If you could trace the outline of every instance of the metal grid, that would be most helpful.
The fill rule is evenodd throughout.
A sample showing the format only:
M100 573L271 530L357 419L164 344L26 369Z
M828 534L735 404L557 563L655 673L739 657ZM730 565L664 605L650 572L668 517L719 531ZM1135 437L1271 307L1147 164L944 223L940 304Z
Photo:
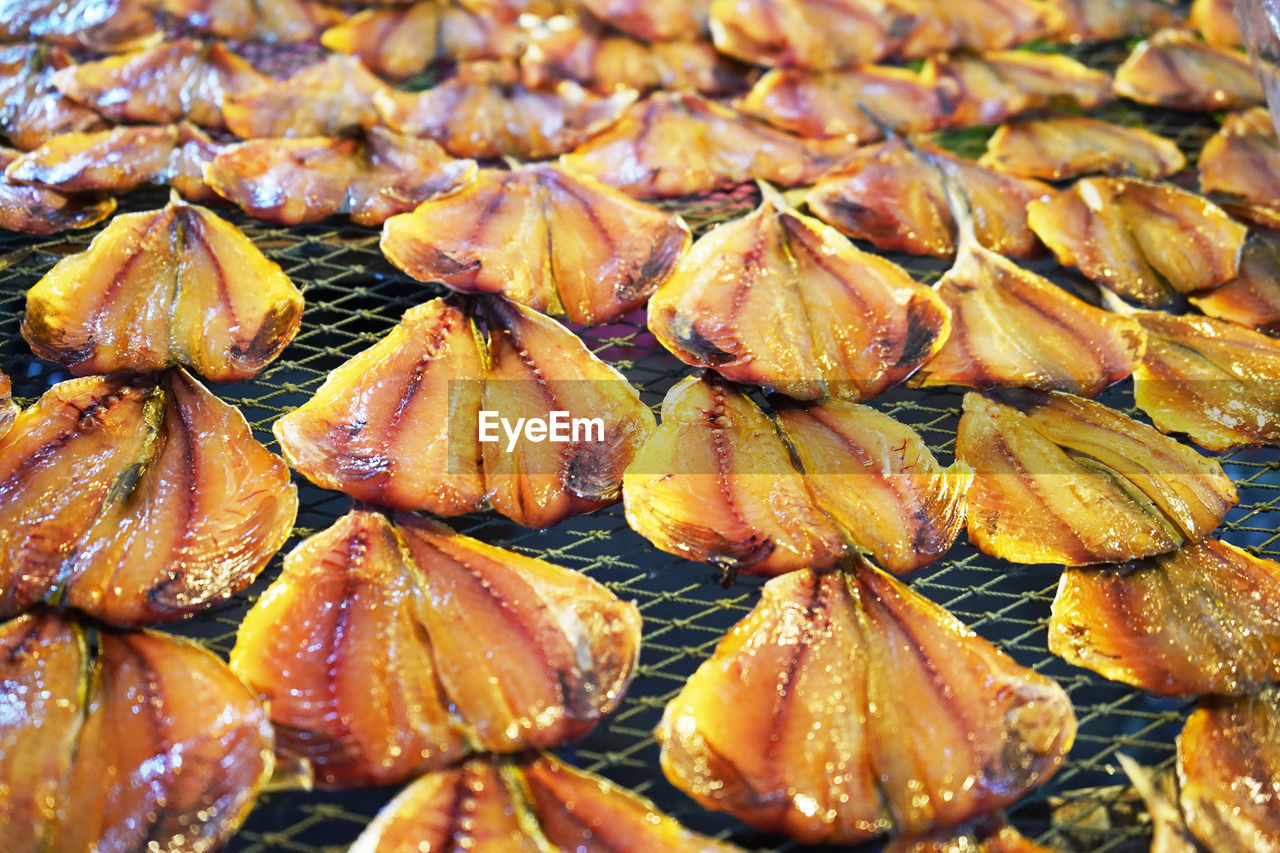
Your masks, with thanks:
M489 512L450 521L461 532L585 572L641 607L645 636L635 681L618 711L581 742L558 752L570 761L637 790L692 827L753 849L796 851L805 849L696 806L662 778L652 733L664 706L723 635L757 601L759 580L743 577L732 589L721 588L710 568L662 554L628 528L619 505L542 532L525 529ZM1070 694L1079 719L1079 733L1068 763L1050 782L1010 810L1012 823L1034 840L1070 851L1145 851L1151 842L1140 808L1119 769L1114 755L1121 750L1145 764L1167 767L1189 703L1155 699L1066 664L1046 652L1046 624L1060 569L1053 566L1013 566L977 553L963 538L943 561L907 577L912 586L945 607L1025 665L1057 679ZM271 422L307 399L332 369L392 329L404 310L439 293L395 270L377 251L378 231L344 223L277 229L222 208L218 212L237 224L304 289L307 303L301 332L282 358L253 380L213 387L223 398L241 407L259 439L276 451ZM267 793L228 849L237 853L337 853L344 850L396 789ZM0 232L0 366L12 378L15 396L27 404L67 373L34 357L17 331L25 292L59 257L84 249L91 235L83 233L36 239ZM1267 557L1280 558L1280 449L1238 451L1221 457L1242 498L1219 530L1224 539ZM615 325L578 330L596 353L622 370L653 405L688 369L660 348L645 330L642 311ZM962 393L896 389L872 404L918 430L942 461L949 463ZM200 639L225 657L241 617L281 567L278 555L248 593L172 630ZM1113 105L1094 113L1124 123L1141 123L1174 138L1193 156L1215 124L1209 120ZM349 508L347 499L295 477L302 501L297 526L285 550L334 521ZM683 208L696 228L754 203L749 190ZM947 267L940 262L891 254L918 279L930 283ZM1125 381L1099 399L1134 416L1130 381ZM968 131L950 138L950 146L972 156L981 151L982 136ZM151 209L164 203L163 192L130 196L123 210ZM1069 286L1081 283L1049 261L1032 266Z

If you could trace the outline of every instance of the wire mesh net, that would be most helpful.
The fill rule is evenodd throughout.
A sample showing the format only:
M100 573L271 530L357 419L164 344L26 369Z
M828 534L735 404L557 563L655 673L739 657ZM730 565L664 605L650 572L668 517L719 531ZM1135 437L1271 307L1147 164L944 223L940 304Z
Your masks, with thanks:
M558 751L568 761L635 789L691 827L753 849L799 851L801 846L753 831L731 818L701 809L663 779L653 732L664 706L720 639L757 601L760 582L747 577L724 589L712 568L663 554L628 528L619 505L542 531L527 530L490 512L450 521L461 532L587 573L638 604L644 619L643 648L635 680L620 708L583 741ZM1125 752L1143 764L1168 767L1189 702L1156 699L1063 663L1046 650L1046 625L1060 570L1057 566L1013 566L977 553L962 538L944 560L907 578L914 588L941 604L1023 664L1058 680L1068 691L1079 719L1079 732L1068 762L1054 778L1009 811L1012 823L1034 840L1067 851L1145 851L1151 841L1141 808L1119 769L1115 754ZM396 324L404 310L441 292L396 271L377 251L378 231L339 222L285 229L264 225L227 208L218 212L240 226L304 291L307 303L301 332L279 361L252 380L212 388L243 411L259 440L278 451L270 428L275 419L309 399L330 370L376 341ZM396 788L336 792L268 792L227 849L239 853L344 851ZM68 374L35 358L18 332L24 293L59 257L84 249L92 235L81 233L36 239L0 232L0 366L12 377L15 396L26 405ZM1220 457L1241 494L1217 535L1262 556L1280 558L1280 449L1251 449ZM620 369L655 408L670 385L691 371L654 342L640 311L611 326L576 329L597 354ZM871 404L917 429L942 462L950 463L962 394L956 391L896 389ZM281 568L278 555L250 591L172 630L197 638L225 657L242 616ZM1212 120L1114 104L1094 113L1122 124L1141 124L1174 139L1193 157L1216 124ZM296 476L302 501L296 529L285 550L336 520L350 505L346 497L314 487ZM679 205L696 231L754 204L753 188ZM944 262L890 254L920 281L932 282L947 268ZM979 131L955 134L944 143L970 157L980 153L985 136ZM1100 397L1103 402L1145 420L1133 407L1128 380ZM151 209L165 203L163 192L132 195L122 209ZM1069 287L1082 283L1046 260L1030 266Z

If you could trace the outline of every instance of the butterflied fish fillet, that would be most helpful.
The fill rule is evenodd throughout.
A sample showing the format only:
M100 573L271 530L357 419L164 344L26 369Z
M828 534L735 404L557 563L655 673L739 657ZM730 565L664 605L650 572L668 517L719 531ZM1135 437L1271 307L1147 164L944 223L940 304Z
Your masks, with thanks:
M751 64L825 70L854 67L878 61L898 48L917 20L917 4L900 0L713 0L710 10L712 33L717 50Z
M1028 225L1064 265L1075 266L1090 279L1121 296L1150 307L1160 306L1179 294L1211 288L1235 277L1247 229L1205 198L1170 185L1125 178L1084 178L1060 194L1031 202L1026 209Z
M899 575L930 564L948 551L965 522L965 495L973 473L964 463L942 468L916 431L867 406L837 401L803 405L775 398L779 426L804 469L804 482L818 506L830 517L857 549L866 553L880 566Z
M310 41L317 37L329 17L324 8L309 0L160 0L159 6L183 26L184 31L230 40L288 44Z
M973 224L962 209L960 246L955 264L933 287L952 314L952 328L939 350L910 381L919 386L959 385L972 388L1029 387L1093 396L1131 373L1142 349L1142 333L1136 322L1090 305L1042 277L979 245L973 235Z
M637 198L655 198L702 194L754 179L786 186L811 183L825 172L850 159L854 151L851 142L845 139L809 140L789 134L693 93L655 93L632 105L618 123L562 158L562 163L571 170L591 175Z
M573 0L458 0L459 5L476 15L489 16L505 21L514 21L524 14L538 18L546 18L570 12L577 6ZM377 5L403 5L413 0L396 0L396 3ZM363 5L372 5L367 2Z
M1237 500L1236 489L1217 461L1208 459L1154 430L1098 403L1068 394L1018 389L965 396L955 453L975 470L968 494L968 537L981 551L1013 562L1076 565L1124 561L1158 555L1204 538Z
M358 499L398 509L422 509L438 515L453 515L479 510L485 498L478 434L482 387L486 369L484 344L468 306L452 300L436 299L407 311L400 323L388 335L332 372L313 398L298 409L277 420L273 429L284 455L292 467L322 487L340 490Z
M1171 28L1162 30L1140 43L1115 72L1114 92L1143 104L1190 111L1212 111L1238 109L1263 104L1263 90L1250 60L1244 53L1200 41L1196 35L1184 29Z
M89 107L115 122L166 124L186 118L199 125L214 128L223 128L222 103L224 97L266 83L268 79L221 43L179 39L153 47L64 68L53 74L53 82L61 92L74 101Z
M951 127L996 124L1021 113L1066 103L1088 110L1112 99L1112 81L1106 73L1089 67L1067 56L1021 50L976 54L962 53L932 57L923 65L922 79L939 90L944 108L950 113L946 124Z
M174 200L161 210L117 216L96 238L86 251L64 258L29 290L21 331L37 355L57 362L82 375L127 370L146 372L180 363L217 382L253 377L280 354L298 331L304 298L277 265L265 257L241 231L206 208Z
M35 234L49 234L69 229L89 227L107 218L116 208L116 199L95 194L85 195L69 194L43 187L16 183L0 174L0 229ZM0 146L0 168L6 167L20 157L20 152Z
M399 135L378 126L362 134L348 136L253 140L225 147L206 170L206 180L215 190L255 217L286 225L320 221L336 214L347 214L358 224L376 226L393 215L414 209L419 202L467 183L475 173L474 161L453 159L435 141Z
M1180 805L1191 833L1210 851L1280 852L1280 689L1273 687L1240 698L1207 698L1189 718L1177 740L1177 770L1180 787Z
M1280 564L1253 556L1224 542L1208 539L1169 554L1131 563L1067 569L1061 578L1049 626L1049 650L1071 663L1158 695L1183 696L1204 693L1238 696L1280 679Z
M1055 40L1076 44L1090 42L1119 40L1132 36L1142 36L1161 28L1176 25L1179 19L1177 10L1164 3L1153 0L1058 0L1056 5L1063 17L1063 24L1054 35Z
M1186 22L1201 34L1209 44L1225 47L1239 47L1244 43L1233 0L1193 0Z
M127 192L145 184L170 185L185 197L194 201L207 201L219 198L203 181L203 169L216 155L220 147L192 123L184 121L177 124L120 126L107 130L61 134L10 163L5 172L7 179L21 183L32 183L66 192Z
M55 386L21 414L0 442L0 493L4 497L0 520L0 612L6 619L45 599L66 603L110 624L141 624L180 619L224 599L250 584L290 533L298 502L284 462L256 441L239 412L219 400L181 370L164 373L154 381L122 375L69 380Z
M884 848L884 853L1054 853L1054 851L1030 841L998 817L987 817L961 827L944 829L917 836L899 836L891 840Z
M434 139L456 156L479 158L513 157L525 160L544 159L568 152L617 122L626 107L636 99L636 93L628 88L603 97L586 91L573 81L562 81L546 91L529 89L520 81L518 68L511 63L475 62L462 65L454 76L423 93L386 90L373 98L386 125L399 132Z
M921 58L952 50L983 51L1004 49L1049 36L1062 26L1062 17L1054 3L1031 0L917 0L917 19L909 35L897 52L904 58Z
M1177 803L1178 799L1176 777L1172 768L1157 772L1142 766L1125 754L1118 752L1116 758L1146 807L1150 821L1152 837L1150 853L1202 853L1202 849L1190 834Z
M54 76L58 70L72 66L71 59L62 49L34 44L20 44L0 47L0 134L18 149L31 150L63 133L103 129L108 125L98 114L66 98L54 85Z
M798 571L765 583L759 605L727 635L666 708L658 731L663 771L671 782L706 807L727 812L762 830L783 833L804 843L855 843L890 830L913 834L958 824L1009 805L1056 772L1072 743L1076 726L1069 699L1056 682L1016 664L941 608L860 560L843 572Z
M663 551L717 566L729 573L775 575L810 566L827 566L848 549L832 521L816 507L802 476L792 466L788 450L772 421L748 398L718 377L687 377L669 391L663 403L661 425L628 468L623 479L623 497L629 525Z
M145 0L0 0L0 42L38 41L57 44L63 47L106 52L125 50L157 40L161 37L150 3Z
M380 249L393 264L421 281L435 281L464 292L497 293L536 310L565 315L574 322L594 324L609 322L642 305L671 272L690 244L689 230L678 216L633 199L599 181L547 164L535 164L504 170L482 170L476 180L455 193L423 203L414 212L392 218L385 224Z
M789 207L779 194L766 187L765 200L755 212L721 225L701 237L650 301L647 325L661 343L688 364L709 367L731 380L771 386L798 400L832 396L844 399L869 399L903 381L940 347L950 328L948 312L933 293L891 262L858 249L836 230Z
M1083 116L1067 116L1046 119L1011 122L999 127L988 140L987 150L978 163L994 170L1020 177L1057 180L1091 174L1120 174L1152 179L1176 173L1185 166L1185 159L1175 142L1138 127L1126 127Z
M854 137L860 144L882 138L882 127L888 127L900 134L909 135L927 132L942 126L948 116L937 87L925 82L916 72L903 68L871 65L849 70L817 73L793 69L773 69L761 77L747 94L735 103L744 114L762 119L786 131L809 137Z
M91 651L87 629L55 613L23 616L0 626L0 683L5 685L11 712L0 719L0 785L7 793L0 811L0 846L11 853L154 850L163 853L204 853L218 849L240 826L271 772L273 736L264 707L215 655L187 640L158 633L99 630Z
M689 40L703 35L707 29L712 0L580 0L582 7L603 22L635 38L647 41L666 41Z
M368 129L381 122L373 101L374 95L390 87L365 68L358 58L332 53L324 61L302 69L284 81L268 81L250 90L228 94L223 101L223 113L228 129L242 138L332 136L356 128Z
M691 832L643 798L599 776L576 769L545 753L514 758L478 757L419 778L383 809L351 849L351 853L419 853L425 844L429 849L461 849L495 853L547 853L564 850L621 853L649 850L671 853L728 853L738 849Z
M926 143L911 144L899 138L858 149L846 166L838 172L820 180L805 198L814 214L850 237L867 240L880 248L943 257L955 255L957 228L945 196L937 163L946 163L974 208L977 239L981 245L1007 256L1026 257L1040 251L1038 242L1026 223L1025 207L1035 199L1055 192L1048 184L1001 174Z
M621 497L623 472L656 429L654 417L630 383L617 371L594 356L576 335L544 315L511 303L495 301L486 305L486 318L490 333L490 364L483 391L481 409L513 423L522 417L540 416L549 420L552 412L564 412L566 441L539 441L528 433L514 443L494 425L495 440L481 444L486 492L494 509L519 523L540 528L552 526L568 517L611 505ZM586 424L579 435L578 424Z
M1256 108L1245 112L1227 116L1218 132L1205 143L1198 161L1201 190L1207 193L1222 193L1245 203L1280 208L1280 143L1267 108Z
M1189 301L1204 313L1212 317L1249 326L1270 335L1280 334L1280 239L1265 230L1250 232L1242 250L1237 277L1207 292L1189 295Z
M425 0L410 5L368 9L325 31L321 38L322 44L333 51L358 56L375 74L394 79L404 79L420 72L437 62L516 57L523 49L528 38L516 23L473 13L459 6Z
M389 518L359 508L301 544L286 559L282 575L243 620L231 657L233 669L266 698L284 755L309 759L321 787L400 782L425 771L443 768L473 750L504 752L557 745L584 735L620 703L637 661L641 621L635 605L617 600L605 587L578 573L457 535L442 525L404 514Z
M1161 431L1186 434L1198 444L1211 450L1222 451L1247 445L1280 443L1280 342L1259 332L1235 323L1192 315L1175 316L1158 312L1141 311L1133 314L1144 330L1147 343L1142 361L1135 369L1134 401Z
M563 80L576 81L589 91L606 95L625 89L646 92L654 90L691 90L711 95L727 94L745 88L748 72L747 67L719 54L708 41L677 41L649 43L614 33L577 18L570 24L561 18L548 24L533 30L529 46L520 58L521 78L530 89L546 89Z

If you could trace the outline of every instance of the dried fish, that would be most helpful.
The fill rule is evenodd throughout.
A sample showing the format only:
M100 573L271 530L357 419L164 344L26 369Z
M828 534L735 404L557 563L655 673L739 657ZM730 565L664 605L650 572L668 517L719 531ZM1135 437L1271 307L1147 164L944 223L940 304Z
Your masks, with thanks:
M86 251L64 258L29 291L21 331L37 355L58 362L80 375L126 370L144 372L179 364L215 381L232 381L255 376L289 344L299 328L304 297L275 263L266 258L241 231L209 210L175 199L161 210L117 216L96 238Z
M610 322L642 304L670 274L690 244L689 229L678 216L633 199L598 181L549 164L535 164L504 170L481 170L476 180L456 192L421 204L411 213L391 218L385 225L380 248L393 264L421 281L436 281L463 292L496 293L540 311L566 315L574 322L593 324Z
M34 149L63 133L104 129L108 125L97 113L69 100L54 85L55 73L72 65L71 59L63 50L35 44L0 46L0 134L14 146L23 150Z
M282 755L309 759L321 787L392 783L445 767L474 750L505 752L557 745L584 735L620 703L636 664L640 637L639 610L582 574L461 536L440 524L408 515L388 517L357 508L326 530L304 541L286 558L283 573L242 622L231 657L231 668L267 699Z
M1198 694L1241 695L1280 679L1280 564L1253 556L1227 543L1207 539L1169 554L1127 564L1068 568L1061 578L1049 626L1049 650L1069 662L1151 693L1175 697Z
M99 630L91 653L86 628L55 613L23 616L0 626L0 682L6 685L8 712L0 720L0 785L7 793L0 823L0 846L11 853L100 850L213 851L237 831L271 772L273 736L264 707L216 656L190 641L158 633Z
M693 93L655 93L631 106L619 122L562 158L563 165L572 171L590 175L637 198L656 198L702 194L752 180L762 180L787 187L814 182L821 175L851 158L854 147L845 139L809 140L789 134Z
M125 374L69 380L56 385L22 413L0 441L0 584L0 615L7 619L46 599L65 603L109 624L135 625L182 619L247 587L288 536L297 510L297 496L283 461L254 440L244 417L179 369L150 380Z
M1177 741L1177 772L1180 785L1180 805L1191 833L1209 850L1222 851L1236 850L1275 853L1280 847L1280 689L1273 687L1238 698L1213 697L1203 700L1200 706L1188 719Z
M793 67L814 70L849 68L875 62L886 57L900 46L917 20L918 5L902 0L712 0L710 6L711 30L716 48L723 53L753 65Z
M788 450L773 423L741 392L713 375L687 377L670 390L663 401L661 425L628 468L623 479L623 498L629 525L661 550L692 560L710 563L730 573L773 575L804 568L829 566L848 549L836 526L814 505L803 476L793 468Z
M943 829L921 836L900 836L891 840L884 848L884 853L1055 853L1050 849L1031 842L998 817L982 819L960 827Z
M1271 232L1260 230L1249 233L1241 254L1237 277L1207 292L1192 294L1188 297L1190 302L1209 316L1255 328L1259 331L1272 335L1280 334L1280 237Z
M89 227L107 218L116 208L116 199L99 195L72 195L37 186L17 184L0 174L0 229L33 234L49 234L69 229ZM0 146L0 168L10 165L20 156L20 152Z
M369 129L381 122L373 101L375 95L390 87L366 69L359 59L334 53L321 62L300 70L285 81L269 81L247 91L227 93L222 106L227 128L242 138L332 136L357 128Z
M945 51L962 50L978 52L1003 49L1050 36L1061 28L1063 20L1056 3L1048 3L1035 0L918 0L915 25L898 52L903 57L908 59L929 57Z
M253 140L224 147L204 173L208 184L254 217L286 225L320 221L336 214L346 214L361 225L379 225L391 216L414 209L420 202L468 183L475 173L474 161L453 159L435 141L399 135L378 126L352 136Z
M460 66L455 75L431 89L416 93L388 90L379 93L373 99L384 122L394 130L411 135L431 137L456 156L478 158L514 157L524 160L546 159L570 151L616 123L636 97L634 90L621 90L603 97L585 91L574 81L561 81L548 91L530 90L519 80L519 69L511 63L475 62Z
M942 468L916 431L869 407L838 401L804 405L776 398L777 422L803 468L805 484L818 507L830 517L856 549L868 554L880 566L898 575L930 564L947 552L965 523L965 495L973 474L964 462Z
M1185 543L1199 541L1212 531L1238 498L1235 488L1216 460L1208 459L1153 429L1093 401L1058 392L1012 389L965 396L955 453L975 470L968 494L968 538L985 553L1019 563L1058 563L1070 566L1139 559L1173 551Z
M316 38L333 15L326 8L308 0L199 0L160 0L159 6L188 32L224 39L284 44L306 42Z
M410 77L441 61L463 61L517 57L523 51L528 38L515 22L471 12L461 6L428 0L411 4L367 9L324 32L320 42L330 50L359 57L368 68L378 75L398 80Z
M1179 21L1177 10L1157 0L1058 0L1056 6L1063 16L1063 24L1054 35L1055 40L1077 44L1087 42L1111 41L1145 35L1158 29L1176 25Z
M0 439L11 428L19 411L17 404L12 400L12 391L10 378L0 371Z
M0 42L37 41L54 44L70 49L111 52L131 49L157 40L162 36L154 19L152 5L144 0L1 0L0 5Z
M747 94L736 101L736 107L744 114L762 119L786 131L808 137L853 137L861 144L881 139L884 126L904 135L923 133L940 128L948 118L938 87L923 80L918 73L904 68L871 65L848 70L816 73L793 69L773 69L761 77Z
M192 201L209 201L220 198L203 180L203 169L221 149L195 125L183 121L177 124L120 126L107 130L61 134L11 162L5 170L6 179L18 183L30 183L65 192L105 192L124 193L146 184L170 186Z
M1238 51L1201 42L1193 33L1183 29L1170 28L1159 31L1138 45L1116 71L1114 83L1115 93L1144 104L1189 111L1210 111L1239 109L1263 104L1263 90L1249 58Z
M1208 44L1225 47L1239 47L1243 45L1243 39L1233 0L1193 0L1186 22L1201 34Z
M1089 279L1126 298L1153 308L1170 301L1176 294L1208 289L1235 277L1247 228L1233 221L1223 210L1202 197L1170 185L1125 178L1085 178L1055 196L1031 202L1026 208L1028 226L1050 247L1061 264L1078 267Z
M1248 204L1280 209L1280 145L1268 109L1256 108L1245 112L1228 115L1217 133L1205 143L1198 161L1201 190L1206 193L1221 193Z
M706 33L713 0L580 0L581 6L603 22L635 38L653 42L687 40Z
M961 53L932 57L925 62L921 75L924 81L938 89L949 116L947 123L950 127L996 124L1021 113L1065 103L1089 110L1112 99L1112 80L1106 73L1089 67L1065 55L1013 50L977 54Z
M53 74L54 85L66 96L116 122L166 124L185 118L199 125L214 128L223 128L222 102L225 96L248 90L269 81L246 61L233 53L220 42L207 43L181 38L149 48L63 68Z
M832 228L789 207L779 194L766 187L764 200L754 213L718 226L698 240L649 302L648 327L662 344L687 364L709 367L731 380L767 385L799 400L833 396L844 399L869 399L900 383L939 349L949 330L949 313L937 297L888 260L859 250Z
M1040 245L1026 223L1025 208L1035 199L1055 194L1053 188L1044 183L1004 175L927 143L911 143L898 138L858 149L843 169L819 180L805 200L816 216L853 238L867 240L880 248L948 258L956 253L957 226L949 208L937 164L944 164L961 186L976 213L975 220L978 243L1000 254L1022 257L1036 254Z
M941 608L868 564L857 562L846 572L797 571L767 582L758 606L728 634L668 705L658 730L663 770L669 780L706 807L726 811L762 830L783 833L804 843L855 843L889 830L918 834L964 822L1007 806L1050 777L1062 763L1075 735L1075 719L1065 692L1054 681L1016 664Z
M1151 180L1178 172L1185 166L1185 158L1174 142L1142 128L1122 126L1084 116L1066 116L1038 120L1016 121L1000 126L988 140L987 150L978 163L994 170L1019 177L1058 180L1092 174L1130 175Z

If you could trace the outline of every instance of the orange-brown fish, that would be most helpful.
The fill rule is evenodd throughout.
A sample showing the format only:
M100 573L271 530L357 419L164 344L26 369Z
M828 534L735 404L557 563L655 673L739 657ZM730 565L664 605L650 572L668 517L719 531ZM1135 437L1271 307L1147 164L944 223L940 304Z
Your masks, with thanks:
M179 368L152 378L123 374L69 380L56 385L20 415L0 441L0 614L7 619L43 600L69 605L110 624L143 624L180 619L227 598L250 584L290 533L298 506L285 463L257 442L239 411L219 400Z
M1062 25L1053 35L1054 40L1076 44L1088 42L1112 41L1134 36L1142 36L1161 28L1172 26L1180 22L1177 10L1164 3L1153 0L1059 0L1055 4L1063 17Z
M907 378L941 346L949 331L949 314L938 297L889 260L859 250L836 230L791 208L779 194L766 187L764 201L753 213L717 226L698 240L650 300L648 326L660 343L688 364L710 368L731 380L770 386L793 398L808 399L830 396L852 400L872 398Z
M1152 308L1171 301L1176 295L1211 288L1235 277L1247 229L1205 198L1171 185L1126 178L1091 177L1078 180L1070 189L1050 197L1031 201L1026 210L1028 225L1064 265L1075 266L1091 280L1125 298Z
M1025 50L1009 50L977 54L961 53L930 57L920 73L925 83L937 87L948 115L947 126L961 128L975 125L996 124L1018 114L1063 103L1085 109L1096 107L1112 99L1112 80L1107 74L1062 54L1048 54Z
M107 127L107 123L95 112L68 99L54 85L55 73L72 65L70 57L60 48L34 44L0 45L0 135L16 148L23 150L33 149L63 133L97 130Z
M608 853L649 850L667 853L733 853L737 848L691 832L643 798L603 778L567 765L549 754L532 754L514 758L479 756L418 778L382 810L352 847L350 853L418 853L423 849L451 849L516 853L549 853L554 850Z
M629 525L661 550L720 568L729 576L735 573L774 575L809 567L828 566L849 549L835 523L816 506L803 477L792 465L789 451L773 422L746 396L718 376L687 377L670 390L663 401L661 425L628 468L623 479L623 499Z
M1270 853L1280 849L1280 688L1270 687L1242 697L1207 697L1189 718L1177 740L1177 770L1180 792L1180 806L1190 831L1206 850Z
M867 406L839 401L803 404L772 397L780 429L802 467L805 485L818 507L830 517L856 549L868 555L879 566L898 575L932 563L948 551L965 523L965 495L973 473L963 461L943 468L915 430Z
M914 25L898 52L901 57L909 59L928 57L946 51L956 50L978 52L1004 49L1049 36L1062 27L1062 17L1055 4L1034 0L917 0Z
M1134 373L1134 401L1162 432L1186 434L1199 445L1219 452L1247 445L1280 443L1280 341L1240 324L1194 315L1176 316L1154 311L1137 311L1133 315L1145 331L1146 350Z
M340 20L342 16L311 0L208 0L160 0L158 5L188 32L223 39L281 44L292 44L314 40L333 18Z
M713 0L710 5L711 30L717 50L750 64L824 70L854 67L875 62L887 56L900 46L917 20L918 5L904 0Z
M17 42L36 41L59 45L66 48L108 53L131 49L158 41L161 36L151 3L146 0L5 0L0 6L0 42Z
M895 837L884 846L884 853L1055 853L1052 849L1044 847L1029 840L998 816L983 818L962 826L943 829L921 835Z
M332 53L322 62L303 68L284 81L265 81L253 89L228 94L223 101L224 119L229 130L243 138L332 136L357 128L368 129L381 122L373 101L374 95L390 87L366 68L358 58Z
M1280 144L1270 114L1266 108L1255 108L1245 112L1228 115L1217 133L1205 143L1198 160L1201 190L1206 193L1219 193L1246 204L1280 208Z
M879 140L885 126L902 135L925 133L941 127L949 116L938 87L923 80L917 72L899 67L869 65L841 71L812 72L796 69L772 69L759 78L748 93L735 102L739 110L789 132L808 137L853 137L860 143Z
M1050 777L1062 763L1074 739L1076 723L1067 694L1055 682L1014 662L940 607L866 563L854 561L847 570L819 574L805 569L768 581L754 610L733 628L667 706L658 731L663 772L671 782L706 807L727 812L761 830L783 833L803 843L856 843L890 830L914 835L957 825L1007 806Z
M408 78L439 62L483 59L514 58L521 53L527 42L527 34L514 22L474 13L460 6L428 0L410 4L367 9L326 30L321 37L322 44L333 51L359 57L368 68L378 75L397 80Z
M1168 554L1130 563L1067 569L1061 578L1049 625L1049 649L1069 662L1151 693L1169 696L1203 694L1242 695L1280 679L1280 563L1256 557L1227 543L1208 539Z
M579 0L580 5L601 21L635 38L651 42L689 40L706 34L712 4L712 0Z
M185 121L168 125L124 125L105 130L62 134L18 158L5 169L5 175L10 181L35 184L64 192L105 192L124 193L146 184L171 186L186 198L195 201L211 201L220 197L203 181L203 170L221 148L195 125Z
M0 683L5 684L7 713L0 717L0 788L7 793L0 807L0 847L11 853L45 853L49 851L213 851L238 830L272 771L273 733L263 706L215 655L187 640L153 632L94 631L57 613L24 615L0 626Z
M336 214L345 214L358 224L376 226L394 215L412 210L422 201L467 183L475 173L474 161L454 159L433 140L404 136L375 126L365 132L342 136L289 139L259 139L226 146L205 170L207 184L256 218L287 225L320 221Z
M1167 553L1208 536L1238 499L1235 487L1216 460L1206 458L1148 426L1093 401L1058 392L1012 389L965 396L955 454L975 470L968 494L968 538L985 553L1019 563L1058 563L1070 566L1138 559Z
M69 194L39 186L16 183L0 174L0 229L33 234L49 234L69 229L89 227L107 218L116 208L116 199L95 194ZM0 170L9 165L22 156L20 152L0 146Z
M0 439L7 432L13 424L20 409L12 398L12 390L10 378L0 371Z
M1280 334L1280 238L1267 230L1255 230L1247 237L1241 255L1237 277L1209 291L1189 295L1188 300L1206 315L1251 327L1270 335Z
M83 375L123 370L145 372L182 364L214 381L233 381L255 376L289 344L299 328L304 297L276 264L264 256L240 230L208 209L175 199L160 210L116 216L85 251L63 259L29 290L21 331L36 353Z
M1240 47L1243 43L1242 31L1236 14L1235 3L1231 0L1193 0L1186 22L1202 35L1206 42L1213 45L1225 47Z
M946 199L938 163L945 164L973 206L977 241L983 246L1004 255L1026 257L1041 251L1039 242L1027 226L1025 208L1033 200L1056 192L1048 184L1001 174L927 143L912 143L898 138L858 149L843 169L819 180L805 198L814 215L848 235L871 242L879 248L949 258L956 252L957 226Z
M624 89L603 97L587 91L572 81L560 81L547 90L530 89L521 82L519 70L514 64L484 61L462 64L451 78L423 92L382 91L373 99L385 124L398 132L433 138L455 156L478 158L514 157L523 160L545 159L570 151L615 123L636 97L634 90Z
M584 575L456 534L439 523L407 515L387 516L357 508L326 530L304 541L286 558L283 573L243 620L231 658L232 669L267 699L282 755L309 759L321 787L394 783L446 766L473 751L510 752L558 745L584 735L620 703L636 664L640 637L639 611Z
M419 280L439 282L462 292L500 293L515 302L580 323L607 323L638 307L667 279L690 244L689 230L679 216L634 199L594 179L548 164L533 164L505 170L482 169L476 180L458 191L420 204L414 211L386 221L380 247L390 262Z
M809 140L785 132L692 92L678 93L655 93L633 104L617 123L562 158L562 163L572 171L588 174L637 198L657 198L701 194L757 179L787 187L809 183L853 157L854 147L847 139Z
M503 21L514 21L524 14L536 18L547 18L571 12L576 8L575 0L458 0L459 6L479 16L490 16ZM414 0L395 0L390 3L379 3L376 5L404 5ZM366 0L361 5L366 6L374 4Z
M180 39L144 49L60 69L53 76L54 85L71 100L88 107L115 122L165 124L185 118L199 125L212 128L224 128L222 105L224 97L261 85L269 79L255 70L247 61L232 52L221 43Z
M1214 111L1239 109L1263 104L1263 90L1250 59L1242 52L1205 43L1189 30L1170 28L1159 31L1138 45L1116 71L1114 83L1115 93L1144 104L1188 111Z
M980 164L1004 173L1026 178L1057 180L1091 174L1118 174L1153 179L1177 173L1185 166L1185 157L1173 141L1139 127L1127 127L1084 116L1065 116L1043 119L1014 121L1000 126L988 140L986 152L979 160Z

